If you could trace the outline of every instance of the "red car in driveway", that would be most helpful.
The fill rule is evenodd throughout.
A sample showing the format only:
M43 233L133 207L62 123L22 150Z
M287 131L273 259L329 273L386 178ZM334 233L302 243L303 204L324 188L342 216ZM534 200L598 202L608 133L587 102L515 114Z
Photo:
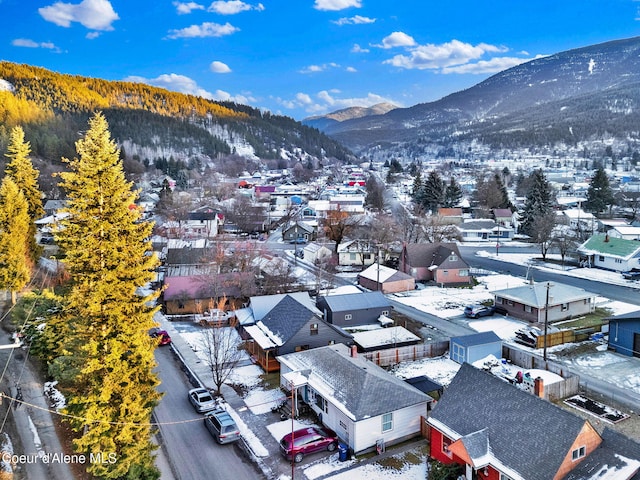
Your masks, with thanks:
M297 463L301 462L304 456L311 453L325 450L332 453L337 447L339 439L335 432L325 427L312 426L307 428L300 429L286 435L280 440L280 453L288 460L293 459Z
M149 333L149 335L153 338L157 339L159 345L167 345L171 343L171 338L167 331L157 328L153 328Z

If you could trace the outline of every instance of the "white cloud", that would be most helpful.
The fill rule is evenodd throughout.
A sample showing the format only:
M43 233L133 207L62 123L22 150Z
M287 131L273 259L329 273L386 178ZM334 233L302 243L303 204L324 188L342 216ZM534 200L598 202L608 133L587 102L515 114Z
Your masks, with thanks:
M210 70L215 73L230 73L231 71L230 67L224 63L219 61L213 61L210 65Z
M109 0L84 0L78 4L58 2L52 5L38 9L39 14L47 21L63 27L70 27L72 22L77 22L89 29L93 30L108 31L113 30L112 23L120 18L114 10Z
M175 1L174 0L173 4L176 8L178 14L182 15L183 14L188 14L195 10L204 10L205 8L204 6L194 2L188 2L186 3Z
M484 60L472 63L450 67L446 67L441 70L441 73L447 74L451 73L468 74L487 74L496 73L518 65L530 61L530 58L502 57L496 57L489 60Z
M411 47L416 44L415 40L410 36L402 32L393 32L382 40L382 45L376 45L382 48L387 49L398 47Z
M352 53L367 53L371 50L364 48L363 48L358 44L354 44L354 45L351 50Z
M314 8L318 10L337 11L352 7L360 8L362 5L360 0L315 0Z
M219 37L232 34L240 30L239 28L235 27L228 22L223 25L210 22L206 22L200 25L194 25L178 30L171 30L168 35L168 38L172 39L181 38L204 37Z
M14 39L11 43L13 46L29 48L39 48L50 49L59 52L60 50L56 45L50 42L36 42L30 39L19 38L21 39Z
M365 17L358 15L349 18L345 17L339 19L331 22L338 25L361 24L366 24L375 23L376 19Z
M172 73L170 74L163 74L155 78L149 79L138 76L130 76L124 79L124 81L142 83L181 93L198 96L212 100L225 101L230 101L243 104L248 104L256 100L251 95L233 95L222 90L217 90L212 93L201 87L192 79L186 76Z
M223 15L232 15L237 14L243 11L254 10L260 11L264 10L264 6L260 3L255 6L246 3L239 0L230 0L226 1L218 0L212 3L208 8L208 11Z
M414 48L409 49L409 55L397 55L383 63L406 69L436 69L464 65L483 56L488 53L496 53L508 50L504 47L499 47L483 43L474 46L454 39L449 42L437 45L433 44L420 45Z
M346 68L346 71L350 73L353 73L358 71L353 67L350 66Z
M324 113L355 106L369 107L379 103L385 102L400 105L399 102L369 92L366 97L342 98L338 98L339 90L323 90L312 96L305 93L299 93L291 100L277 99L282 106L288 109L301 109L310 114Z
M299 73L305 74L316 73L324 71L330 68L336 68L340 67L340 65L336 63L332 62L330 63L319 65L311 65L299 70Z
M93 31L91 31L86 34L85 38L92 40L99 37L101 34L101 32Z

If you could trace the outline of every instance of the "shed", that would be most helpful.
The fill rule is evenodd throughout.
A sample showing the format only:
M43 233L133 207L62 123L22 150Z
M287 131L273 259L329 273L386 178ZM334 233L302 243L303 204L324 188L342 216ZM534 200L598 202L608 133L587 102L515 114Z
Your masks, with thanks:
M630 356L640 357L640 311L635 311L629 313L607 318L609 322L609 348L620 354Z
M444 386L425 375L414 377L404 380L408 383L424 393L431 396L436 399L440 398L444 391Z
M403 346L414 345L421 342L420 338L403 327L398 326L393 327L372 329L358 332L352 332L354 342L358 347L358 351L366 352L389 348L401 347Z
M498 335L491 331L455 337L450 338L450 359L460 364L467 363L473 363L486 357L491 354L497 358L502 358L502 341Z

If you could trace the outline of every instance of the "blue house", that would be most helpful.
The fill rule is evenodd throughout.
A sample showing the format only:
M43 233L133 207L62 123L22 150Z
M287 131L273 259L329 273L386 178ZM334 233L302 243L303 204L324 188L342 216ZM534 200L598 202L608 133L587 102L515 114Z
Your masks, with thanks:
M640 311L636 311L625 314L607 318L609 322L609 348L623 355L640 357Z
M486 357L492 355L497 358L502 358L502 342L499 336L492 331L484 332L456 337L450 339L450 359L461 364L466 363L473 363Z

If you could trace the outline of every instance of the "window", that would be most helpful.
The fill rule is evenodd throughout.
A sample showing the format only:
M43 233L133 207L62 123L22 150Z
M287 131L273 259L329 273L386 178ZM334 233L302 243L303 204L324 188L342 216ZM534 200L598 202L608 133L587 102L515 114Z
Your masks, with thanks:
M458 257L454 254L452 253L449 258L450 261L457 261L458 259Z
M515 305L514 304L512 300L507 300L507 305L511 306Z
M561 311L567 311L569 309L569 305L565 303L561 305Z
M382 416L382 432L384 432L389 431L393 429L393 414L391 413L387 413Z
M449 445L452 443L451 439L447 438L448 437L443 436L442 441L442 452L451 458L452 454L449 449Z
M308 345L304 345L296 346L295 349L296 352L300 351L309 350L310 346L307 344Z
M524 311L528 313L531 313L532 311L532 307L529 305L524 305Z
M572 460L577 460L585 456L586 454L586 447L582 446L572 451Z
M502 297L496 297L495 303L498 304L502 304L504 303Z
M604 262L605 260L604 256L600 255L598 258L598 259L600 262Z
M470 276L468 270L464 269L460 269L462 270L459 270L459 276L464 277Z
M310 335L317 335L318 333L318 323L314 323L310 324Z
M345 314L344 319L347 320L351 320L352 318L352 314Z
M500 480L513 480L512 478L502 473L500 473Z
M355 261L357 258L357 254L355 253L351 253L349 254L349 258L351 261Z
M623 263L621 259L615 259L615 263L619 264Z

